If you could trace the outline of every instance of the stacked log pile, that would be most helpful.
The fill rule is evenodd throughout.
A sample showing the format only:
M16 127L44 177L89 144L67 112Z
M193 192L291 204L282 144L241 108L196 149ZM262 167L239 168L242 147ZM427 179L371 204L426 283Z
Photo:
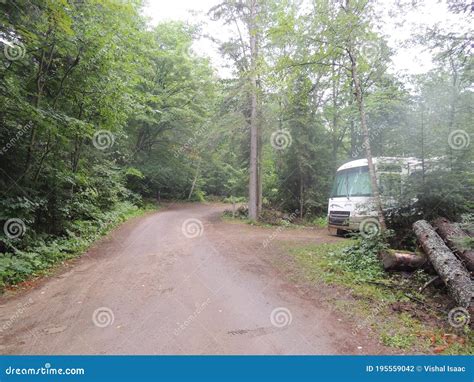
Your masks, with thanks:
M460 307L468 308L471 306L473 294L472 289L472 284L470 274L462 262L451 250L430 224L424 220L420 220L413 224L413 228L420 244L434 268L447 287L449 293Z
M423 268L426 272L437 274L439 278L446 286L449 293L459 307L467 308L474 312L474 281L474 250L466 247L463 243L467 243L470 236L457 225L444 218L439 218L430 225L426 220L419 220L413 224L413 229L417 237L422 252L412 252L389 250L379 255L385 270L390 271L412 271Z

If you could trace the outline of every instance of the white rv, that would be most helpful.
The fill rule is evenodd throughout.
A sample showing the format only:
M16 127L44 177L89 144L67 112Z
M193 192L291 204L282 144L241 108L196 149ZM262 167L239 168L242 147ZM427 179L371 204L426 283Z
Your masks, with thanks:
M331 234L341 234L348 231L358 231L360 222L368 218L377 216L372 194L367 159L358 159L344 164L338 168L329 200L328 207L328 227ZM421 171L421 163L419 159L413 158L381 157L373 158L380 193L382 197L384 208L394 207L403 190L403 180L416 171Z

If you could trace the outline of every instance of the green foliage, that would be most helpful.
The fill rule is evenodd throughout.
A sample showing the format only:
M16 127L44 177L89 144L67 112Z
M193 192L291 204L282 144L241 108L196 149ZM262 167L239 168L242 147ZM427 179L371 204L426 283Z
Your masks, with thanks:
M244 197L238 197L230 196L223 199L224 204L225 203L234 203L239 204L248 202L246 201L248 200Z
M327 216L319 216L321 217L317 217L312 220L312 224L320 228L326 228L328 224L328 220Z
M331 259L330 263L337 267L343 268L352 273L356 279L365 281L383 278L384 272L377 254L386 249L385 239L377 235L375 238L369 238L360 237L350 246L341 251L337 251L330 254Z
M0 241L1 283L14 283L76 253L101 234L109 225L122 220L121 216L143 206L143 197L185 198L189 192L202 137L198 135L189 150L181 150L213 108L214 78L208 60L192 55L190 48L197 28L181 23L163 23L151 31L141 13L142 1L119 2L91 0L78 2L32 0L0 3L0 38L1 44L0 89L0 223L2 227L10 219L19 219L24 226L23 235L13 239L2 234ZM194 196L202 201L205 195L199 184ZM15 46L5 55L7 43ZM19 56L11 56L16 48Z
M416 341L417 337L410 333L393 333L393 329L391 333L388 332L382 333L381 338L382 343L387 346L402 349L407 349L411 348Z
M383 238L367 241L360 238L330 243L291 248L290 252L295 259L305 279L317 287L321 284L330 284L338 287L337 297L328 301L332 307L349 316L354 321L361 324L363 330L369 329L380 336L381 342L387 346L417 352L432 352L432 338L436 336L442 339L448 332L455 332L446 323L445 311L439 316L435 310L430 310L431 319L427 320L425 311L420 319L415 313L420 311L420 307L405 296L407 289L411 295L433 277L420 272L411 278L394 274L388 279L376 262L376 251L384 247ZM473 339L468 330L463 337L462 343L445 346L444 354L472 354ZM400 304L408 309L399 312L392 308ZM440 328L433 332L432 323L439 320ZM414 294L420 299L425 299L427 295L421 296ZM434 304L428 300L427 304Z
M411 228L415 221L421 219L431 221L439 217L445 217L453 221L462 221L474 207L472 195L474 190L474 174L468 162L452 161L447 157L442 157L425 164L425 170L416 172L402 185L403 192L397 199L396 207L386 211L386 219L388 226L397 233L391 239L392 246L399 248L407 248L413 250L416 244L416 239ZM468 229L465 223L463 228Z
M472 59L468 58L467 38L432 31L418 38L426 47L436 50L435 68L424 74L403 78L387 71L392 53L374 26L377 20L373 4L364 0L353 1L345 8L337 2L315 1L302 9L297 1L258 1L255 30L260 44L255 62L251 63L249 41L235 34L219 46L222 54L233 65L232 78L218 79L208 59L193 53L193 42L201 33L200 27L181 22L165 22L150 28L142 13L142 1L68 1L23 0L0 2L0 41L2 45L0 79L0 225L12 218L20 219L27 229L20 240L1 239L0 251L9 264L21 273L38 260L30 249L44 241L65 240L77 229L86 230L124 203L143 206L143 199L189 199L203 201L214 196L245 202L248 194L249 132L253 90L257 92L262 203L266 210L301 211L307 221L326 213L329 189L336 169L343 162L365 156L348 50L354 50L362 86L373 155L419 157L426 161L426 171L400 191L400 207L387 215L389 226L397 231L398 247L414 245L410 224L420 217L430 219L440 215L456 220L473 211L473 143L454 147L451 134L460 130L467 141L473 136L472 111ZM225 1L212 9L210 16L233 25L249 21L244 3ZM345 260L355 263L365 250L373 251L361 242ZM17 58L5 54L7 42L19 47ZM286 147L274 147L277 134L286 134ZM248 79L255 74L258 89L252 89ZM17 255L29 259L18 263ZM324 226L322 217L315 223Z
M0 253L0 290L9 285L15 284L47 270L52 266L66 260L82 254L92 243L116 226L131 217L141 214L147 210L156 208L151 206L141 209L128 202L121 202L108 212L97 214L93 220L79 220L71 222L66 230L66 236L60 237L45 235L32 239L31 237L22 240L22 249L19 249L14 241L9 242L12 252Z

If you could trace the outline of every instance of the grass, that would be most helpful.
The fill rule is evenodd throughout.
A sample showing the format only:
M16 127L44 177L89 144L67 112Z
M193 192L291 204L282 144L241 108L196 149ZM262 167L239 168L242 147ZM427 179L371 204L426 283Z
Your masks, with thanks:
M325 284L334 286L346 293L339 293L337 298L329 298L329 302L335 310L352 317L354 322L358 323L356 331L371 330L377 334L381 343L391 348L410 353L474 354L473 332L466 328L462 331L457 331L446 324L446 316L438 312L428 312L407 297L407 289L410 295L421 300L426 298L415 291L422 283L423 278L418 275L413 275L409 282L398 275L389 275L384 272L376 258L353 239L340 242L289 248L290 253L303 277L312 284ZM394 310L394 306L399 306L399 310ZM424 314L417 315L422 309Z
M279 219L275 222L261 221L254 221L250 219L245 216L239 215L237 211L235 217L232 217L232 211L228 210L223 213L222 218L224 221L232 223L237 222L248 224L254 226L269 228L276 227L283 227L293 229L297 229L309 227L323 228L327 228L327 221L326 217L322 217L316 218L311 221L297 219L297 223L287 220L283 219Z
M277 223L270 223L262 221L254 221L248 218L236 216L237 217L232 217L231 214L226 214L226 213L221 216L222 220L231 223L240 223L247 224L253 226L268 228L283 227L289 229L299 229L309 227L309 225L301 225L292 223L285 220L282 220L276 224Z
M327 216L321 216L313 219L310 225L312 225L321 228L327 228L328 224L328 220Z
M63 262L80 256L97 240L128 219L141 215L149 211L156 210L156 206L148 204L140 208L128 202L121 202L116 205L114 209L105 213L93 220L72 222L64 237L49 237L37 238L21 249L15 248L14 253L6 253L0 254L0 294L5 289L35 277L48 274Z

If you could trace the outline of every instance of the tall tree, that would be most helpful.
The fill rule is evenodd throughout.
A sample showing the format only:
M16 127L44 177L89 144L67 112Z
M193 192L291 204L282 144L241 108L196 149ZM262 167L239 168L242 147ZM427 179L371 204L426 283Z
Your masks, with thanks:
M250 49L250 71L249 75L250 79L251 106L250 115L250 150L249 173L249 202L248 206L249 216L250 220L257 220L259 212L259 138L257 120L258 114L257 105L257 75L256 71L257 67L257 40L256 17L257 10L256 0L250 0L249 6L250 8L249 29Z
M249 132L249 143L248 166L249 175L248 200L249 218L257 221L262 204L261 161L261 131L259 126L261 122L261 115L259 97L260 82L259 77L259 40L260 30L259 19L263 1L251 0L227 0L211 9L210 13L214 19L221 19L226 23L235 27L237 38L232 38L226 42L219 42L223 54L233 60L240 81L245 83L245 91L247 95L247 103L242 110L248 120Z
M355 95L358 107L360 119L360 124L363 136L363 145L365 149L371 184L372 193L379 222L382 230L386 230L386 225L383 210L383 206L379 190L375 168L373 161L370 136L368 127L362 86L358 69L358 61L357 52L355 46L358 31L360 37L361 20L363 17L362 13L368 4L366 0L359 1L354 5L351 0L346 0L345 6L342 7L347 17L347 37L345 40L345 49L350 60L350 70L353 82Z

